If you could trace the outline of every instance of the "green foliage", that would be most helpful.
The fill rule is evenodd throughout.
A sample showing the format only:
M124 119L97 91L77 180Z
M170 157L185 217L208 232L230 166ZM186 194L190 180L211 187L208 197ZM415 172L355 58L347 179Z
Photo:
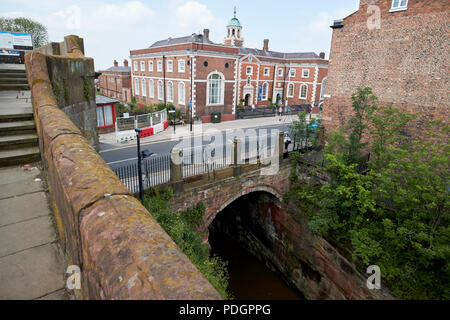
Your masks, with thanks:
M28 18L21 17L17 18L10 18L0 17L0 30L2 31L19 32L33 35L32 36L33 47L37 48L44 45L48 43L48 33L46 27L40 23Z
M84 95L86 100L89 101L91 97L90 90L90 84L88 78L85 76L83 76L83 85Z
M163 192L159 192L156 188L152 188L150 193L146 193L142 202L147 209L190 260L220 294L226 299L230 299L233 297L227 292L228 280L227 263L223 261L217 256L211 256L207 245L203 243L201 235L193 229L199 224L203 217L205 208L203 203L200 203L195 206L188 209L180 214L174 213L171 209L169 202L173 195L173 191L169 188Z
M353 97L354 115L345 129L328 135L328 145L325 150L326 166L323 171L330 179L321 185L301 176L292 176L296 204L309 215L312 230L351 250L354 261L364 270L371 264L379 265L382 272L382 280L396 296L407 299L450 299L450 244L449 157L448 134L450 129L439 121L428 124L421 139L408 138L405 134L405 128L415 116L391 107L376 107L369 102L376 100L369 89L360 89ZM361 153L367 150L372 156L372 161L363 165L362 172Z
M307 148L309 147L313 148L317 147L320 143L318 136L318 129L314 128L314 125L318 124L318 120L315 119L307 120L307 113L303 111L298 113L298 120L293 121L292 124L288 124L288 130L293 138L292 144L295 140L295 143L299 145L303 148Z

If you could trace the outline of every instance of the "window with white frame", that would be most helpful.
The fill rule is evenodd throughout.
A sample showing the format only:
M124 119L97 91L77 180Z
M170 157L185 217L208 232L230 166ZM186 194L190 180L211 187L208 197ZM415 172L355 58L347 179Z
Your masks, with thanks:
M163 84L162 80L159 80L158 83L158 98L159 100L163 100Z
M294 69L290 69L289 77L290 76L291 77L295 77L296 74L296 70Z
M141 61L140 64L140 71L143 72L145 71L145 61Z
M167 63L167 72L173 72L173 62L172 60L168 60Z
M112 105L104 105L102 106L98 106L96 110L97 112L97 126L100 127L112 126L114 124L113 115L113 110Z
M302 78L309 78L310 72L310 70L308 69L303 69L302 72Z
M283 70L284 69L280 68L278 70L278 76L281 77L283 76Z
M324 99L324 98L326 87L327 78L324 78L322 81L321 88L320 99Z
M223 76L219 73L215 72L215 73L210 74L207 79L207 103L208 105L212 105L223 104L224 100L224 80Z
M117 78L117 84L120 84L121 82L120 78Z
M151 79L149 81L149 96L150 98L154 98L154 81L155 80Z
M134 71L138 71L138 62L136 61L133 62L134 70Z
M173 102L173 84L170 80L167 84L167 100L171 102Z
M253 67L249 66L247 67L246 68L246 75L252 75L253 71Z
M407 8L408 0L393 0L392 3L391 10L389 11L397 11L406 10Z
M300 87L300 93L299 98L302 99L306 99L307 97L308 86L306 84L302 84Z
M146 95L146 80L144 79L141 80L142 96L145 97Z
M135 95L139 95L139 82L138 78L135 78Z
M162 72L162 61L160 60L158 61L157 62L157 72Z
M153 61L149 61L148 64L148 70L149 72L153 72Z
M262 91L261 98L264 102L265 101L268 99L268 84L266 81L262 86Z
M291 82L288 86L288 90L287 97L291 97L291 99L294 95L294 84L292 83Z
M181 59L179 60L178 61L178 72L180 73L184 73L185 71L185 60Z
M270 72L270 68L264 68L264 76L269 76Z
M185 84L182 82L181 81L178 85L178 103L184 105L185 103Z

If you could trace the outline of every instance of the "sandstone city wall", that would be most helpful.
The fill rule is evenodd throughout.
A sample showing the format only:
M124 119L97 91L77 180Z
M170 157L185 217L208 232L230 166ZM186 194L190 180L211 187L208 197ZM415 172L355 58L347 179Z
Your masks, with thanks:
M50 48L29 52L25 57L25 61L29 85L31 89L34 115L38 133L43 165L46 170L53 208L62 245L66 253L67 265L74 264L80 266L82 273L82 289L78 296L87 299L221 299L220 295L216 291L181 251L144 207L130 193L99 155L83 133L69 118L63 111L64 107L55 95L52 85L52 78L73 68L82 76L88 76L93 62L91 58L85 58L79 45L79 37L69 35L65 40L67 55L59 56L60 52L48 51ZM84 99L84 91L72 91L68 102Z

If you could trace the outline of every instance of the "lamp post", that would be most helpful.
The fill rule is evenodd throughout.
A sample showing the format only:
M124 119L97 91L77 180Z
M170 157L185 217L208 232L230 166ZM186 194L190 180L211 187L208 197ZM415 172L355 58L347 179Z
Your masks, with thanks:
M154 154L148 151L150 150L145 150L141 152L140 147L140 134L143 130L139 128L136 128L135 130L137 138L137 146L138 166L138 171L139 191L139 196L142 201L144 193L142 174L142 159L144 159Z
M190 60L190 99L189 103L190 115L190 130L192 133L193 129L193 104L192 100L193 94L193 57L197 50L193 50L192 49L192 53L188 55L188 57ZM187 48L188 53L190 53L191 51L191 49Z

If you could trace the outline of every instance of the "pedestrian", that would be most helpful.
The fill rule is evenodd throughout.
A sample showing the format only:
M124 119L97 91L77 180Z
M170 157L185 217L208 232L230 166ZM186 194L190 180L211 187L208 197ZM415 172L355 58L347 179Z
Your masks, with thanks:
M182 126L186 125L185 124L184 120L182 115L181 114L179 119Z
M253 104L252 104L252 111L253 113L255 109L255 105Z
M279 121L281 121L282 111L282 107L281 104L278 111L279 113Z
M285 153L286 152L288 151L288 148L292 141L291 140L290 135L289 137L288 133L285 133L284 140Z

